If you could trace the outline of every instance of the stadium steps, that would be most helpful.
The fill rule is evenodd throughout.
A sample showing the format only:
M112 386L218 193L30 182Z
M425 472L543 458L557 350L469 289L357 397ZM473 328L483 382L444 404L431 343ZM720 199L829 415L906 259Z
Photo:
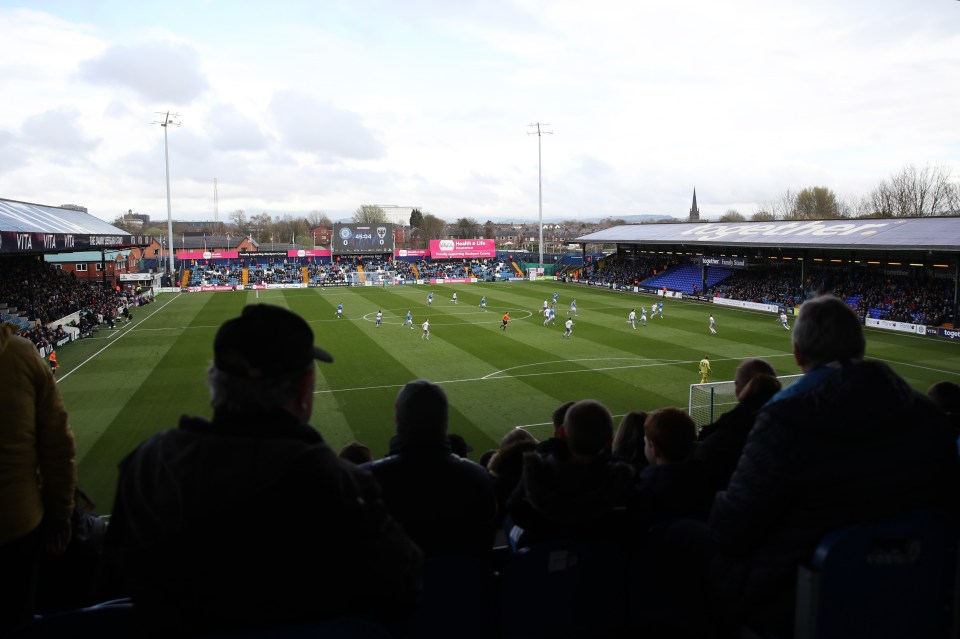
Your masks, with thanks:
M188 284L191 272L191 269L185 269L183 273L181 283L181 287L186 287Z
M515 272L519 277L523 277L525 275L524 274L520 266L518 265L516 261L510 261L511 265L513 268Z
M366 281L366 275L364 271L364 269L362 265L357 265L358 282L362 283Z
M309 284L309 271L308 267L305 266L301 268L302 283L305 284Z
M249 269L245 266L242 270L241 281L244 286L248 285L249 281Z
M421 279L418 267L417 268L416 264L412 264L412 270L414 274L414 278L415 280L419 280Z

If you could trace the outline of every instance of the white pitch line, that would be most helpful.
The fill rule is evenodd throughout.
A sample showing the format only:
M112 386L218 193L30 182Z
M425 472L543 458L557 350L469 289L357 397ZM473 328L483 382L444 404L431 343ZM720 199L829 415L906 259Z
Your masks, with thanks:
M603 361L614 361L618 360L650 362L673 363L682 363L682 360L665 360L631 357L629 358L584 358L568 360L555 360L521 365L500 370L485 376L481 379L493 378L498 376L503 373L523 368L527 368L552 364L576 362Z
M953 376L960 376L960 372L954 371L949 371L921 365L880 358L873 358L886 362L904 366L917 368L934 372L941 373Z
M57 383L67 378L73 373L92 360L118 341L118 339L130 333L134 327L139 327L139 325L146 321L156 313L162 310L169 304L179 297L183 293L178 293L169 300L142 319L135 325L130 325L121 333L116 334L117 339L115 339L99 350L82 362L75 366L68 372L61 377L57 379Z
M516 375L506 375L493 377L489 375L482 377L445 380L432 382L439 385L485 381L515 379L530 377L603 371L674 365L696 364L700 360L679 360L669 361L627 366L616 366L596 368L580 368L573 370L541 372ZM375 390L394 388L403 388L404 384L390 384L371 386L321 390L314 391L315 395ZM723 361L740 361L751 357L742 357L720 358L710 360L714 362ZM767 358L792 356L792 354L761 355ZM612 360L625 358L606 358ZM557 363L553 362L545 362L542 364ZM605 358L595 358L601 360Z

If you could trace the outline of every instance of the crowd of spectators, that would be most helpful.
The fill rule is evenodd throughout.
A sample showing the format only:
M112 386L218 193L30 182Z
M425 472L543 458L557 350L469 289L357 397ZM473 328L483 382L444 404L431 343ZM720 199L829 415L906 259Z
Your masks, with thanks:
M585 270L583 278L593 285L611 285L615 288L623 289L638 285L644 280L654 275L661 273L677 263L667 256L642 254L611 255L597 262Z
M190 276L188 282L188 286L235 286L238 282L239 270L229 264L221 265L214 264L210 265L204 264L199 264L192 267L190 271Z
M800 305L804 300L822 292L830 292L841 298L862 317L928 325L956 324L952 309L952 280L933 277L923 270L909 271L821 266L807 267L802 278L799 266L785 265L760 269L738 271L708 292L719 297L769 304L790 308Z
M38 348L48 352L64 335L64 325L49 326L58 320L79 312L79 317L73 324L83 336L100 324L111 324L130 307L148 302L150 296L99 283L91 283L58 269L36 257L15 257L6 260L0 275L0 303L11 309L15 308L19 316L26 319L21 328L20 334L34 342Z
M303 268L307 268L307 282L320 286L365 280L377 283L385 281L425 279L474 277L486 281L497 279L505 267L500 261L485 259L463 260L422 260L413 261L384 259L377 257L344 258L333 262L320 262L280 259L270 259L253 262L245 266L230 260L220 260L206 264L195 264L190 267L188 286L235 286L241 283L241 270L247 268L247 284L282 284L299 283L303 281Z

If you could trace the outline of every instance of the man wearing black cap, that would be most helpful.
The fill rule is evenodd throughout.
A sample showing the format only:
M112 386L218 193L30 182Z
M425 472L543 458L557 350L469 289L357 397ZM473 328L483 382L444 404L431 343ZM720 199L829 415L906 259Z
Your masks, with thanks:
M492 480L485 468L453 453L447 433L448 421L448 400L441 387L426 380L415 380L405 385L397 397L395 407L396 435L391 441L389 456L364 465L376 478L383 488L383 498L390 512L428 557L443 555L486 555L492 548L496 517L496 504Z
M122 461L114 510L107 538L108 556L116 566L122 589L132 596L144 631L168 636L289 624L342 614L372 616L389 623L411 607L418 599L422 554L387 513L373 478L339 459L310 424L316 377L314 361L333 362L330 354L314 345L313 332L302 318L280 307L255 304L221 326L214 339L214 360L207 373L214 418L183 417L178 428L155 434Z

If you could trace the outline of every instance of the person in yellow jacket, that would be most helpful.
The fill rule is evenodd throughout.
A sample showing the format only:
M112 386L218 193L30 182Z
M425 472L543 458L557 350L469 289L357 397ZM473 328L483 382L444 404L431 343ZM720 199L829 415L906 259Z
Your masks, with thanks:
M700 383L707 383L708 374L712 371L710 363L709 357L710 356L706 355L699 363L699 371L701 376Z
M77 478L75 443L64 404L57 385L33 343L17 334L13 324L0 324L0 403L3 407L3 416L0 420L0 567L0 635L33 614L32 579L41 553L58 554L65 550L71 536L71 522Z

